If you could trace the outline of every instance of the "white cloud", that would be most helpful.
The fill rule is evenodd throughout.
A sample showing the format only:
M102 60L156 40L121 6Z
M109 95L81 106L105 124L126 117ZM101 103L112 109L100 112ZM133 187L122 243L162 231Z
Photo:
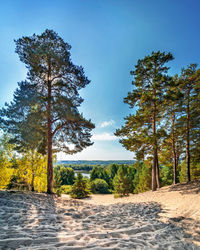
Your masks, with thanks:
M80 152L72 155L68 155L63 152L58 153L57 156L57 160L132 160L135 154L132 152L126 150L118 141L118 137L114 136L114 134L110 132L95 132L91 139L94 143L94 144Z
M134 153L126 150L120 145L122 144L115 144L109 151L105 141L105 147L101 147L103 146L99 143L97 142L92 145L93 146L88 147L81 152L73 155L65 155L67 154L61 152L56 155L58 155L57 160L103 160L132 160L134 156Z
M109 120L111 121L105 121L100 124L99 127L102 128L114 125L115 123L115 121L113 120Z
M93 141L113 141L118 139L116 136L110 133L102 133L98 134L94 134L91 139Z

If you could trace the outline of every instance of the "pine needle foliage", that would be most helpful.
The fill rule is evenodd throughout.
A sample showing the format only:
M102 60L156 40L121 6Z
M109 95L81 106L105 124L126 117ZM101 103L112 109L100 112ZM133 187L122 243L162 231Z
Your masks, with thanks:
M163 136L164 131L161 124L165 109L165 93L170 83L171 79L167 74L169 69L165 64L173 59L172 54L158 51L151 54L138 61L134 71L131 71L131 75L135 76L133 82L132 80L133 89L124 100L125 103L129 104L130 108L136 109L134 113L125 118L125 124L121 129L117 129L115 135L121 137L120 141L125 148L136 153L137 160L144 160L146 155L152 159L152 190L154 191L158 187L160 187L159 170L158 154L160 142Z
M118 171L113 180L114 191L116 195L122 196L126 196L130 193L132 192L132 184L133 178L132 180L131 176L128 171L128 167L124 165L121 165L118 170Z
M76 179L75 178L75 183L73 184L72 189L70 195L72 198L79 199L84 198L89 196L91 192L90 192L89 188L89 184L87 179L84 179L82 174L80 173L78 173Z
M83 101L79 94L79 90L87 86L90 82L84 72L83 67L74 65L71 60L70 53L71 46L67 43L55 32L47 29L40 35L33 34L31 37L23 37L15 41L16 45L16 52L19 56L20 60L24 63L28 71L26 81L19 83L19 88L15 91L13 102L6 104L5 108L1 110L0 114L2 123L4 123L4 129L7 129L13 136L15 142L19 148L26 146L34 145L38 151L42 151L48 155L47 177L47 193L53 193L53 153L61 151L70 154L76 153L93 144L90 140L91 136L91 130L95 127L91 121L86 119L79 112L78 108Z

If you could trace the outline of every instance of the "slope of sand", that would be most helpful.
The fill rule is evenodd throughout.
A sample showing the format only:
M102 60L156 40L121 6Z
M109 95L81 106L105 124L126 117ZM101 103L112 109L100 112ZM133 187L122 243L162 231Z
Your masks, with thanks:
M0 191L0 249L109 249L200 249L200 180L189 184L181 184L169 187L165 187L155 192L148 192L123 198L114 199L113 195L94 195L89 198L82 200L73 200L66 196L59 198L44 194L12 192Z

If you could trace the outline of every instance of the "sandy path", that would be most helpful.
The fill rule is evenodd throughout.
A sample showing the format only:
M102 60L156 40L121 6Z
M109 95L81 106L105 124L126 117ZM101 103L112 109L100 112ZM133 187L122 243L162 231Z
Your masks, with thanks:
M83 200L83 202L86 202L90 204L101 205L110 205L118 203L128 203L155 202L161 204L163 209L165 209L165 213L166 217L179 217L177 216L189 217L200 221L200 181L194 181L190 185L184 184L176 184L178 185L164 187L159 190L155 192L149 191L144 193L136 194L131 194L127 197L119 198L115 199L113 195L93 195L89 198Z
M107 249L199 249L198 244L200 232L198 221L200 207L198 189L190 187L190 194L182 186L172 190L168 188L164 188L156 192L147 192L143 194L134 195L121 199L114 199L112 195L96 195L89 199L82 201L78 201L67 198L58 198L43 194L38 194L26 193L28 194L16 193L0 192L0 249ZM188 222L187 230L193 226L193 234L186 232L185 228Z

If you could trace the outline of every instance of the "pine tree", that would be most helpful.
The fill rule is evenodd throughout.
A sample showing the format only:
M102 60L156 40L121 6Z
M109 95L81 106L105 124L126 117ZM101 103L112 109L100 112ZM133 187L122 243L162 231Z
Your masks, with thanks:
M0 109L0 114L1 128L12 136L9 139L9 143L14 144L14 149L21 153L25 153L30 150L34 151L35 150L44 155L46 152L47 144L46 146L47 138L45 132L45 124L42 123L44 119L43 117L44 113L39 110L38 107L41 101L37 92L36 93L35 85L30 83L27 81L23 81L18 83L18 87L14 93L13 100L10 104L6 103L4 108Z
M21 139L22 135L26 129L26 124L31 120L35 120L34 130L40 134L39 139L43 139L41 145L45 145L48 156L47 179L47 193L53 193L53 165L52 161L53 153L61 151L72 154L81 151L86 147L92 145L90 140L91 136L90 132L94 127L90 120L87 120L79 113L78 108L83 101L78 92L80 89L85 87L90 82L85 75L83 68L73 64L70 58L70 52L71 46L63 41L63 40L58 34L51 30L47 30L39 36L34 34L30 37L23 37L15 41L16 45L16 51L21 61L25 64L28 71L28 78L25 84L28 96L29 88L34 94L33 101L30 106L23 106L23 97L21 103L22 115L24 119L20 120L21 125L19 130L18 117L11 111L17 106L15 101L5 108L2 115L6 116L7 124L13 129L17 128L18 135ZM22 95L20 88L17 95ZM27 143L25 135L23 139ZM73 144L73 148L68 147Z
M118 170L118 171L113 180L113 183L114 189L117 195L123 196L127 195L131 192L133 191L133 187L132 183L133 179L131 179L131 176L128 172L128 166L122 165L121 165Z
M159 140L162 136L163 130L160 123L165 109L164 107L165 101L165 92L169 84L170 78L167 74L169 68L164 65L174 58L170 53L167 54L159 52L154 52L149 56L147 56L143 59L138 61L134 71L130 72L134 76L134 80L132 83L134 87L133 91L128 93L128 95L124 101L129 104L131 108L136 108L136 113L125 118L126 122L125 126L117 130L115 134L123 138L120 141L126 149L136 152L137 159L144 159L145 155L149 155L153 159L152 174L152 191L156 190L156 187L160 187L158 158Z
M185 142L186 150L185 148L186 157L187 181L189 182L191 179L191 173L190 169L191 161L191 150L192 150L198 145L199 141L198 137L200 129L200 116L199 112L200 108L199 94L200 90L199 81L199 71L197 71L197 65L195 64L191 64L185 69L183 68L181 73L179 86L183 95L182 108L182 115L179 120L180 126L182 126L182 131Z
M135 170L136 168L136 173L133 180L133 189L134 193L146 192L147 191L151 189L151 169L150 165L148 161L144 161L146 162L137 162L134 164Z
M76 198L79 199L83 198L88 197L90 193L88 181L85 179L84 179L82 174L80 173L78 173L76 179L75 178L75 183L73 184L71 194L70 194L72 198Z
M172 80L168 88L165 98L166 103L165 104L166 108L165 109L166 111L164 117L165 123L165 127L166 135L164 140L163 141L160 154L161 154L161 157L164 164L172 159L173 165L173 183L176 184L178 180L177 179L177 172L179 160L181 154L183 149L183 141L181 133L181 129L179 127L178 120L181 116L181 111L183 95L180 91L179 84L179 79L177 75L175 75Z

